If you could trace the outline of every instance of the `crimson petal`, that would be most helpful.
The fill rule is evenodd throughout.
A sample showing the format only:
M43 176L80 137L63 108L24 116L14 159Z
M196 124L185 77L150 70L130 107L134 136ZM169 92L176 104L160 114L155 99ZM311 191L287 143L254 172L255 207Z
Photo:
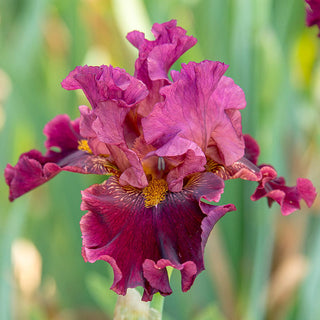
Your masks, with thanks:
M79 130L79 118L72 122L67 115L58 115L45 126L44 133L47 137L45 144L47 151L43 156L39 150L32 150L21 155L17 163L14 167L9 164L6 167L4 172L6 181L10 188L9 200L12 201L20 196L50 180L61 171L68 171L81 173L106 174L107 172L104 164L106 160L103 158L89 154L83 151L78 150L78 141L82 139Z
M251 195L251 200L256 201L263 197L267 197L269 206L275 201L280 205L282 214L287 216L296 210L300 209L300 200L303 199L306 203L308 207L311 207L315 199L317 194L315 188L310 180L302 178L297 178L297 185L292 187L285 186L285 179L282 177L277 177L277 173L273 167L266 165L262 165L260 171L261 169L262 178L256 190L252 196Z
M113 268L115 277L111 288L117 293L125 295L127 288L139 286L144 288L143 300L151 300L154 293L159 292L163 295L169 295L171 291L165 267L171 266L181 271L182 277L182 290L186 291L190 288L196 276L204 269L203 252L208 235L215 224L226 212L235 210L234 205L214 206L201 202L201 198L218 201L225 185L223 180L211 173L206 172L195 176L181 192L168 192L164 201L153 207L145 207L144 198L140 190L128 187L122 187L114 177L109 178L106 182L100 185L95 185L82 192L83 198L81 210L90 210L83 217L80 222L83 240L83 255L85 260L91 262L102 260L109 262Z

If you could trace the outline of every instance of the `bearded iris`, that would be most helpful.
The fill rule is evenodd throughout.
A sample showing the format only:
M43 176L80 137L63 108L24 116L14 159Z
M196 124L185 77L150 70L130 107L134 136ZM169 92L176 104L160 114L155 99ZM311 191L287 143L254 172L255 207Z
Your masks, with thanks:
M67 115L59 115L45 126L47 152L43 155L36 149L23 154L15 166L7 165L5 172L6 181L10 188L11 201L49 180L62 171L68 171L106 176L106 180L83 191L81 209L88 212L82 217L80 224L83 241L82 255L85 261L104 260L112 266L114 273L113 291L125 295L127 288L140 286L144 288L143 300L148 301L158 291L164 296L171 293L166 267L170 266L181 271L182 291L189 290L196 276L204 269L203 252L209 234L218 220L228 212L235 210L234 204L216 205L224 189L224 180L239 178L258 182L258 187L251 200L267 197L270 205L273 201L279 202L283 214L288 214L299 208L301 198L311 207L316 195L315 190L310 180L300 178L296 187L288 187L271 166L257 166L259 147L251 137L242 133L240 110L246 107L245 97L241 88L230 78L224 75L228 67L223 63L215 61L190 62L182 65L181 71L171 71L171 81L168 76L169 69L179 57L196 43L196 39L177 26L175 21L160 24L156 24L151 28L156 40L148 41L141 32L135 31L128 34L127 38L140 52L135 64L135 73L132 77L125 70L110 66L78 66L61 82L64 89L71 90L82 89L92 107L80 106L80 117L72 122Z

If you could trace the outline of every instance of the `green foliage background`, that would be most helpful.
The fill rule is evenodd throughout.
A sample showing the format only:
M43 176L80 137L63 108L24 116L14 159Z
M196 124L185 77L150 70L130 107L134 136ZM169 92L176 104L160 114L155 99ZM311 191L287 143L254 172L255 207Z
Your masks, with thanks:
M0 164L2 173L7 163L15 164L20 154L34 148L44 151L42 130L45 124L58 114L67 113L72 119L79 116L77 105L88 103L80 92L67 92L61 88L60 81L77 65L90 64L94 65L109 64L122 67L132 74L137 53L125 39L125 34L135 28L149 35L152 23L174 19L198 39L198 44L188 52L173 67L178 70L182 62L207 60L220 60L230 65L227 75L233 77L246 93L247 107L243 112L243 132L252 134L261 146L261 162L272 163L292 186L299 176L311 178L319 191L319 148L320 74L318 29L306 27L304 1L288 0L149 0L0 0ZM255 187L251 182L227 181L222 203L234 202L239 210L229 214L220 221L210 236L206 250L206 270L197 279L189 292L181 294L179 272L174 272L172 278L173 294L165 299L164 319L303 319L320 319L320 230L319 199L311 210L302 205L302 211L283 218L277 205L270 210L265 201L253 203L248 199ZM80 210L80 191L102 178L63 173L48 183L10 204L7 199L8 188L0 177L0 319L111 319L117 295L108 289L112 283L112 269L104 262L84 263L81 254L81 237L79 222L83 214ZM13 243L22 238L32 242L40 254L42 263L41 284L28 296L20 287L11 257Z

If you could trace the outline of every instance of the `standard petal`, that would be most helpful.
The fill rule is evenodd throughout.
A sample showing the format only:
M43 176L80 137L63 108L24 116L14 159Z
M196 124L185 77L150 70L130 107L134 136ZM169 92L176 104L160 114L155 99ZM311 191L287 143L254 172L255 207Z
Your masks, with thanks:
M144 84L121 69L110 66L92 67L85 66L83 67L77 67L62 83L63 87L67 89L73 89L82 88L92 106L92 112L83 106L79 109L82 115L81 122L81 131L90 135L89 144L93 148L93 152L98 155L105 147L105 153L110 154L115 164L123 172L120 178L121 184L129 184L136 187L142 188L147 185L147 179L143 171L143 167L139 158L130 148L129 143L132 143L139 133L132 132L132 127L136 126L136 123L128 123L128 114L130 109L143 100L148 94L148 90ZM74 84L78 82L78 87Z
M224 186L223 180L211 173L204 173L195 176L181 192L174 193L168 192L165 199L156 206L150 207L145 206L144 198L140 190L129 187L122 187L113 176L101 185L95 185L82 192L83 198L81 209L90 211L83 216L80 224L83 237L83 253L85 261L94 262L98 260L104 260L110 263L114 270L115 276L112 289L119 294L124 295L129 287L142 286L145 290L143 300L151 300L154 292L159 292L163 295L169 295L171 291L165 267L171 266L181 271L182 277L182 289L185 291L189 289L197 275L204 269L203 250L208 235L216 222L227 212L235 209L233 205L219 206L204 205L200 198L219 200Z
M119 108L113 101L108 101L104 102L100 102L94 111L97 117L92 126L93 129L96 133L98 140L106 144L115 163L122 173L120 180L122 184L129 184L136 187L141 188L145 187L147 184L147 179L144 173L141 161L135 152L129 148L124 135L124 124L125 118L128 112L127 108ZM104 110L107 106L109 113Z
M229 166L244 155L244 143L241 130L241 117L238 110L245 106L244 96L241 89L234 84L232 80L222 78L227 66L220 62L204 61L200 63L195 63L191 62L187 65L183 65L182 69L180 73L173 73L174 83L163 88L161 92L165 97L165 101L156 105L153 111L146 119L142 119L142 124L146 141L158 147L160 147L173 137L178 135L194 142L213 160L224 165ZM229 98L223 96L223 94L228 94ZM218 90L217 94L214 93Z
M184 178L189 175L194 173L201 172L205 170L206 159L205 155L199 146L193 142L189 140L176 136L163 146L150 154L155 155L159 157L165 158L167 162L171 165L170 171L167 176L167 179L169 190L173 192L178 192L182 190Z
M62 82L62 87L68 90L82 89L94 109L97 106L98 102L111 100L115 102L120 106L125 107L131 107L133 106L142 100L148 95L148 91L146 87L142 82L128 74L126 71L120 68L115 68L111 66L94 66L94 67L85 65L76 67Z
M282 214L284 215L288 215L297 210L300 209L300 202L302 198L305 201L308 207L311 207L316 197L317 193L315 188L310 180L301 178L297 179L297 185L292 187L286 186L284 177L277 177L277 173L272 167L264 164L261 168L262 178L259 185L254 193L251 197L251 200L256 201L263 197L267 197L269 206L275 201L280 205Z
M152 32L156 39L152 41L145 39L144 34L138 31L131 32L127 35L127 39L139 50L139 57L136 61L135 68L135 76L147 84L151 81L160 80L168 80L168 71L173 64L180 56L194 45L195 45L197 40L194 37L186 35L186 30L176 26L176 20L172 20L162 24L155 23L152 28Z
M197 40L194 37L186 35L186 31L180 27L177 27L175 19L162 24L153 24L152 31L156 40L150 41L145 38L143 33L136 31L131 32L127 35L127 39L139 50L139 56L135 63L135 76L146 84L149 91L149 96L139 104L138 113L144 117L148 115L152 110L155 103L163 100L159 93L160 88L169 83L168 74L169 69L178 58L195 44Z

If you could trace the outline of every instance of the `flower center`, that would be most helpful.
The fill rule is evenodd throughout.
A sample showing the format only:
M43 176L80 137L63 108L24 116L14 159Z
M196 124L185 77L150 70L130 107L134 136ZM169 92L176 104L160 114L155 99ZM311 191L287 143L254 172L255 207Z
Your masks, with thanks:
M219 172L220 170L224 170L224 166L220 164L219 164L211 159L207 159L207 163L206 165L207 171L215 173Z
M163 179L154 179L149 182L148 186L144 188L142 192L145 199L145 207L149 207L156 206L165 199L166 194L168 190L168 186L166 181Z
M78 150L84 151L90 154L92 154L92 150L90 148L88 144L88 141L84 139L80 140L78 142Z

